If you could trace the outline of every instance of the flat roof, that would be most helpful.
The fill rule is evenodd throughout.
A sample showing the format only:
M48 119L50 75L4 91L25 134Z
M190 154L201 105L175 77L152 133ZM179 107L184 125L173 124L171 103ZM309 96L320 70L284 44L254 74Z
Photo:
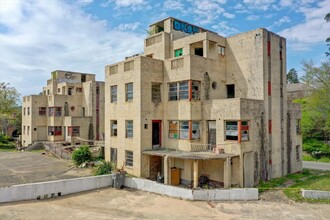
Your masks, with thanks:
M190 152L180 151L172 149L166 148L159 148L161 149L144 150L142 153L146 155L161 156L167 156L173 158L189 159L204 160L209 160L224 159L239 156L238 154L228 154L226 153L216 154L212 152L204 151L206 152Z

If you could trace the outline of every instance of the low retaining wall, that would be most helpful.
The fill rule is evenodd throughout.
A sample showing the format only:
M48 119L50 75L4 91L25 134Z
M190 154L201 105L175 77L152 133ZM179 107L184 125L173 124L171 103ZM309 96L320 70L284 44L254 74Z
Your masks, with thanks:
M159 194L166 195L172 197L180 198L190 200L203 200L207 201L212 200L224 201L233 200L237 201L241 200L245 201L250 200L258 200L258 189L254 188L231 189L225 190L226 189L204 190L197 190L187 189L166 185L162 184L152 181L144 179L134 178L130 178L126 177L125 182L125 186L128 187Z
M87 177L46 182L33 183L27 184L15 185L8 187L0 188L0 203L27 200L44 199L71 194L100 188L112 186L113 182L113 174L107 175Z
M330 199L330 191L325 191L309 190L300 190L302 191L302 195L304 198L315 199Z

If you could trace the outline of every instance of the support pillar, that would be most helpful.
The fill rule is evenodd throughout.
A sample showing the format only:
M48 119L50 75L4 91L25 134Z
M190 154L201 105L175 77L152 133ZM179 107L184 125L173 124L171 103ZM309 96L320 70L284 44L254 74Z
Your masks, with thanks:
M170 177L169 179L170 175L169 162L170 157L169 159L168 156L164 156L164 184L166 185L170 185L169 181Z
M193 163L193 188L197 188L198 186L198 160L194 160Z
M224 162L224 188L228 189L229 188L231 187L231 158L229 157L230 158L226 158L226 160Z
M203 57L208 58L209 48L209 41L207 40L203 40Z

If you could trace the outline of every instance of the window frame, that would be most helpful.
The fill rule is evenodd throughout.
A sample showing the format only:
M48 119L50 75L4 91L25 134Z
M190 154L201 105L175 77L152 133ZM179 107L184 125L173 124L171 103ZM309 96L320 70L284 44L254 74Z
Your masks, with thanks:
M172 139L191 140L200 140L201 138L201 121L199 120L169 120L168 122L169 127L168 128L168 138ZM193 134L193 130L197 130L196 131L197 136ZM194 129L196 125L198 126L197 129Z
M126 83L125 86L125 98L126 102L132 102L134 97L133 96L133 91L134 87L133 86L133 82L129 83ZM128 90L131 88L131 91Z
M111 120L110 123L110 130L111 130L110 134L113 138L114 137L118 136L118 121L116 120ZM114 125L116 125L116 128L113 128Z
M133 151L125 150L125 166L129 167L133 167L134 163L134 153Z
M237 121L233 120L227 120L229 121L225 121L224 126L225 124L225 140L228 141L228 140L231 141L238 141L238 125L239 121L235 120ZM231 129L227 130L228 126L235 126L234 124L228 124L227 126L227 123L236 123L236 128L237 129ZM236 135L227 135L227 131L230 132L228 131L235 133L236 130ZM232 138L234 139L228 139L228 137L236 137L236 139Z
M179 57L183 56L183 48L179 48L179 49L174 50L174 57Z
M133 120L126 120L125 123L125 137L128 138L132 138L134 137L133 132L133 128L134 128L133 124ZM131 123L131 127L130 125Z
M161 103L161 83L152 83L151 88L151 101L156 104Z
M110 91L111 103L117 103L117 99L118 89L117 85L112 85L114 86L110 86Z
M39 107L39 116L46 116L47 114L47 107Z

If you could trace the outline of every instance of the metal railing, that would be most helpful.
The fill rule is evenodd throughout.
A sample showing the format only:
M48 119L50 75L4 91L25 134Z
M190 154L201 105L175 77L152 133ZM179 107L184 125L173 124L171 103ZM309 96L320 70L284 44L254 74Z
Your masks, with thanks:
M238 142L229 142L227 143L221 143L216 145L206 144L201 144L191 143L190 152L209 152L217 154L226 153L237 153L239 150Z

